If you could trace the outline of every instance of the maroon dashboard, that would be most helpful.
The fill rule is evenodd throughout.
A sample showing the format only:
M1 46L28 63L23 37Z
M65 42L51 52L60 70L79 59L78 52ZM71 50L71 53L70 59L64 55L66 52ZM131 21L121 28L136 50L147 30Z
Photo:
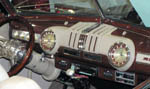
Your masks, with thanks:
M77 74L88 76L95 76L102 79L122 83L128 85L135 86L148 78L149 78L150 72L150 29L140 25L131 24L123 21L111 19L109 18L81 16L63 15L22 15L23 14L19 15L28 20L34 28L35 34L35 40L36 48L39 48L38 52L43 53L49 56L55 56L55 66L65 72L70 76ZM13 22L9 24L12 31L11 30L10 36L14 39L25 41L29 41L29 33L27 32L25 27L18 23ZM8 1L2 0L3 3L11 14L12 15L17 15L8 5Z
M134 27L134 26L106 19L101 25L101 23L93 22L87 20L87 22L73 22L71 21L69 25L65 26L64 25L59 23L59 25L56 24L51 27L47 27L39 25L36 25L34 29L37 31L35 35L37 36L35 42L40 45L41 49L48 54L54 54L55 56L55 66L60 69L67 72L67 71L72 70L76 73L79 74L89 76L96 76L102 79L113 81L129 85L135 86L148 78L150 72L148 71L150 67L149 66L149 54L148 56L150 46L149 46L148 42L150 41L148 37L149 31L150 30L143 29L139 27ZM21 33L22 34L26 33L25 28L19 28L19 25L20 24L14 23L11 25L18 27L18 28L13 28L12 36L14 39L27 40L27 34L21 36ZM54 47L49 49L45 47L47 45L41 45L41 39L48 37L47 34L53 34L54 38L50 38L56 40L53 45ZM118 57L118 55L122 56L123 57ZM82 28L85 27L85 29ZM18 29L23 29L21 30ZM91 30L88 29L93 29Z

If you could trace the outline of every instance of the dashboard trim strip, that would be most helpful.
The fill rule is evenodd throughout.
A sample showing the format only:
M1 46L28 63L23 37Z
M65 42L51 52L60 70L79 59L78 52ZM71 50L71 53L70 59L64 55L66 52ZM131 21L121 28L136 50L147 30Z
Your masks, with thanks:
M94 36L91 36L89 45L88 50L90 51L92 41L93 37Z
M76 32L73 44L73 48L74 48L77 36L77 34Z
M70 46L72 36L72 32L71 31L69 41L68 45Z
M93 50L95 53L95 50L97 42L98 37L96 37Z

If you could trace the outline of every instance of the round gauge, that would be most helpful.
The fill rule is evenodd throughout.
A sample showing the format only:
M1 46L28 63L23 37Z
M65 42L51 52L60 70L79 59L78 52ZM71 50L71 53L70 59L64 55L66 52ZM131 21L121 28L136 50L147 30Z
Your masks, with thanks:
M40 44L43 50L48 53L54 48L56 42L56 38L54 32L52 31L44 31L41 35L41 39Z
M128 63L128 62L130 58L130 53L129 49L126 44L125 44L121 42L119 43L115 43L110 49L108 54L109 60L111 64L112 65L116 67L121 67Z

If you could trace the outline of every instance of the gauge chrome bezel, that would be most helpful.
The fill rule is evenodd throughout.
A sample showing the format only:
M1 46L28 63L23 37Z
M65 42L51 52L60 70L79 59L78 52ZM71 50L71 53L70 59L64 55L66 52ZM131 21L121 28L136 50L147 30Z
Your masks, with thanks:
M51 53L51 52L54 48L56 44L56 37L55 33L51 30L46 30L48 29L44 30L41 34L40 41L40 45L43 51L49 54ZM46 45L44 47L42 40L44 35L49 35L47 34L52 35L53 35L54 39L54 43L53 44L51 47L45 47Z
M131 54L129 47L124 43L122 42L117 42L113 45L112 45L108 52L108 59L110 64L115 67L119 68L125 66L129 61L131 57L130 58ZM126 57L125 61L121 62L120 63L116 61L114 55L117 49L118 51L119 49L123 50L124 49L125 50L127 54L126 53Z

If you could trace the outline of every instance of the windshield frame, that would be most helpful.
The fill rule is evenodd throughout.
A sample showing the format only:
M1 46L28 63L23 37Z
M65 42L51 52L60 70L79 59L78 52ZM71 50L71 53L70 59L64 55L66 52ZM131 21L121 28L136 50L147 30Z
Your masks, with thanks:
M91 15L85 14L78 14L80 15L76 14L64 14L50 13L46 14L48 13L39 13L35 12L37 13L31 13L33 12L29 13L31 12L26 13L22 14L24 13L18 13L12 4L12 3L9 2L11 1L8 1L10 5L11 3L11 9L13 9L14 10L16 14L24 16L37 16L35 15L41 16L45 15L48 16L52 16L50 15L54 16L52 15L61 16L70 16L81 17L85 17L83 16L88 17L93 17L97 18L101 17L101 13L100 15L98 10L100 9L97 9L98 5L97 7L97 2L96 1L98 0L92 0L93 4L94 4L95 10L97 14L93 15L89 14ZM24 12L26 12L25 10ZM8 0L6 0L6 1L7 1Z
M121 22L125 24L130 24L130 25L143 28L150 29L148 26L147 28L144 24L140 25L142 24L138 24L125 20L116 18L112 18L109 16L105 15L105 14L98 0L94 0L97 2L97 6L99 7L99 10L98 10L101 16L103 21L108 19L114 21Z
M9 0L2 0L0 1L3 6L4 7L8 14L9 15L16 16L17 15L16 11L13 6L10 2Z

